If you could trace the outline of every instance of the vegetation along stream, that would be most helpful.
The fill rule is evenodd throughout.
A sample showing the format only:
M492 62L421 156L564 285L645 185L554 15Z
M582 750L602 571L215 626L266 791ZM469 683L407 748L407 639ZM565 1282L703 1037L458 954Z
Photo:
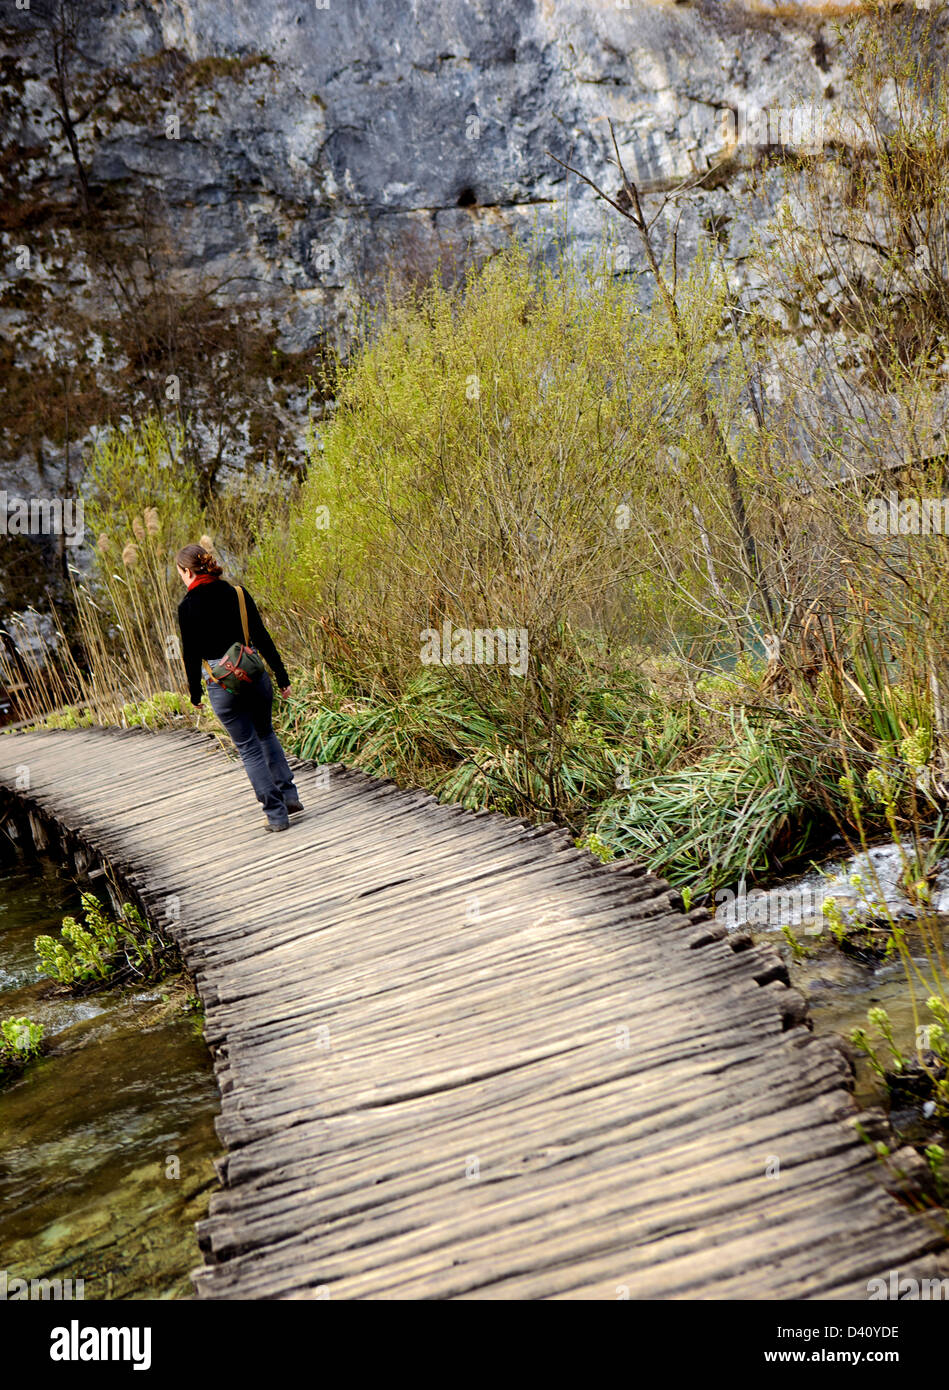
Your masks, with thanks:
M910 840L900 844L877 844L858 854L831 858L806 874L743 897L721 894L720 914L731 929L749 929L761 939L777 941L788 966L791 983L805 995L816 1033L840 1035L850 1041L855 1072L854 1096L861 1109L880 1106L887 1113L894 1145L913 1147L929 1167L928 1197L949 1207L949 1095L945 988L946 962L949 957L949 861L936 844L929 847L928 880L908 893L905 868L913 860Z
M193 1225L206 1214L209 1194L216 1182L211 1158L220 1148L212 1126L219 1099L211 1065L185 980L178 975L144 987L124 985L77 995L38 975L34 938L39 934L58 935L65 914L79 916L80 892L53 862L22 859L0 866L0 1019L27 1017L43 1026L43 1053L0 1091L0 1269L14 1291L13 1279L82 1279L84 1299L189 1297L189 1271L202 1262Z

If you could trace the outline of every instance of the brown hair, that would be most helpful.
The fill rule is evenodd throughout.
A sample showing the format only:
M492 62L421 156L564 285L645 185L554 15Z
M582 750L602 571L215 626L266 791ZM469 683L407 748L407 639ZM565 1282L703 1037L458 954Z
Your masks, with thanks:
M189 570L196 575L207 574L218 576L222 573L222 567L215 559L211 551L197 544L190 544L180 549L175 558L176 563L180 568Z

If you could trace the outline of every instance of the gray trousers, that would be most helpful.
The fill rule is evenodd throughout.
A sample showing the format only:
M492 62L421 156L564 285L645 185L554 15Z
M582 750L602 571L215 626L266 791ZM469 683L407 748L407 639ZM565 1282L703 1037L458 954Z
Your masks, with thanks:
M271 824L284 826L288 821L286 803L300 799L284 751L272 727L273 688L269 675L263 671L245 689L232 693L206 678L209 703L233 741L258 800Z

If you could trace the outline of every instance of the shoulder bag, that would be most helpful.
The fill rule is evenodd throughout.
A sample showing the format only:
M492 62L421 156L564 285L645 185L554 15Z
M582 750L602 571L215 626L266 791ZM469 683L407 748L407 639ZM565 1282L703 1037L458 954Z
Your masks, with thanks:
M256 676L265 671L264 662L250 643L245 597L241 586L235 586L238 597L244 639L244 643L235 642L227 651L222 659L211 666L207 661L203 663L210 679L230 693L234 693L249 686Z

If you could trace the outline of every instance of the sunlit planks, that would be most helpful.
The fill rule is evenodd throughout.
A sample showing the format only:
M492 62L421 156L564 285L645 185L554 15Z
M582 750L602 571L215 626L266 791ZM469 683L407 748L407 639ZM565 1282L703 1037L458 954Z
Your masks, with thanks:
M804 1009L774 952L725 939L703 913L686 914L668 885L628 865L617 873L573 848L568 837L493 816L466 813L344 769L297 765L305 812L280 836L267 835L244 773L209 741L195 735L93 730L0 737L0 781L13 787L17 767L29 769L27 799L82 835L136 887L154 918L174 932L201 991L221 1092L222 1188L198 1230L207 1263L193 1275L199 1296L214 1298L399 1297L864 1298L868 1279L894 1268L923 1277L939 1272L940 1227L898 1203L880 1184L878 1166L856 1131L840 1052L808 1031Z

